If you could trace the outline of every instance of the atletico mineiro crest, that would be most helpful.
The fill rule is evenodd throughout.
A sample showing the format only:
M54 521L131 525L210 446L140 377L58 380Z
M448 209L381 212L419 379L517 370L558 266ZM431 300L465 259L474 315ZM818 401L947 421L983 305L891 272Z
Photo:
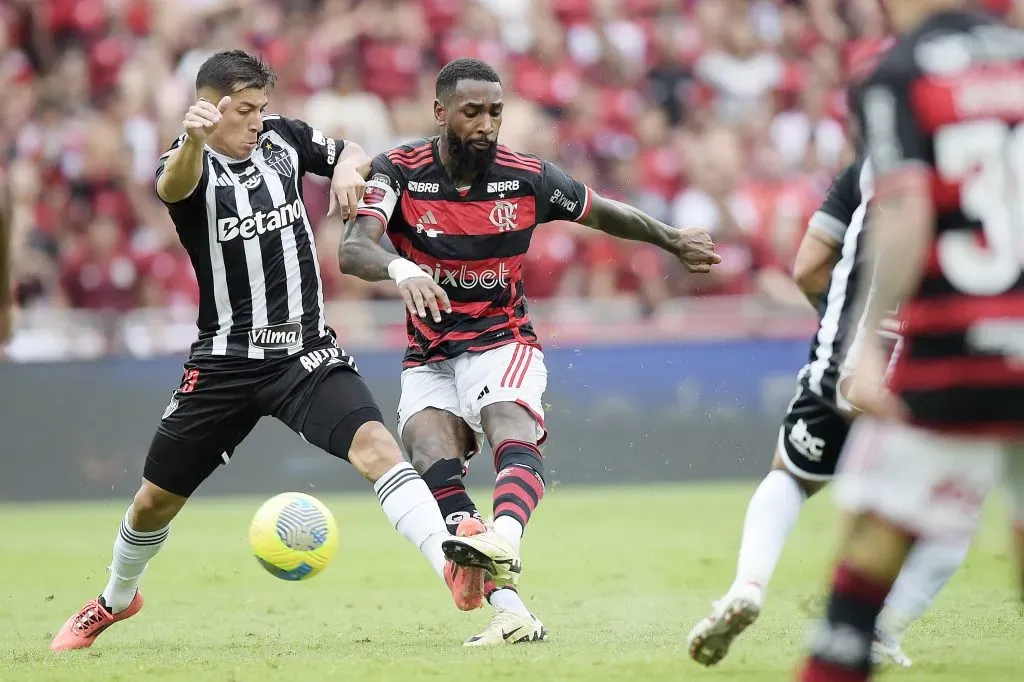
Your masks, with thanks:
M262 144L262 152L264 161L275 171L281 176L290 177L294 172L293 166L290 154L283 148L276 145L270 140L266 139Z

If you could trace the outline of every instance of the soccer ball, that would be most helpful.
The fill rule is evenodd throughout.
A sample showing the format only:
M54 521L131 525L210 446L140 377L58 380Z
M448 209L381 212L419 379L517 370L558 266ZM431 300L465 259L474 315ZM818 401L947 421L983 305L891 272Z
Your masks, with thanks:
M250 526L249 537L251 548L258 561L269 573L281 579L291 581L305 580L320 573L331 561L338 547L338 529L334 518L327 506L319 500L309 495L296 492L290 492L277 495L267 500L257 511Z

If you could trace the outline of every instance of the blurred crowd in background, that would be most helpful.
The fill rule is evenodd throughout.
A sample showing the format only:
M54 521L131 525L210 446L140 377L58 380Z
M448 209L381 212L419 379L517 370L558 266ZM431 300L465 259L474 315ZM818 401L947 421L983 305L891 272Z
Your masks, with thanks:
M503 76L507 101L500 142L551 159L601 193L635 205L672 225L710 227L724 260L713 276L686 277L653 247L618 241L572 224L553 223L536 231L528 262L527 292L530 299L630 297L652 312L672 297L753 294L786 303L800 300L786 274L806 224L833 176L849 158L846 80L885 43L885 24L876 1L791 0L6 0L0 4L0 166L14 214L16 296L23 309L81 308L107 311L196 306L198 291L193 273L152 183L156 159L180 132L182 115L194 98L194 79L201 61L217 50L239 47L263 54L280 76L269 110L306 120L329 135L356 140L372 155L412 138L435 134L431 112L437 68L456 56L476 56L494 65ZM335 300L385 298L395 294L390 282L372 285L338 274L336 251L342 225L326 216L327 185L310 177L304 191L318 239L328 297Z

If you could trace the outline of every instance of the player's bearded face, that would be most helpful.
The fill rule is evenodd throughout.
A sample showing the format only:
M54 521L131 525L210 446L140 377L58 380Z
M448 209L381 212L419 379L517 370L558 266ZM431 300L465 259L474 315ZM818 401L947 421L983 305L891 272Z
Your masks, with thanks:
M466 139L461 138L453 128L446 126L446 133L448 148L458 170L467 174L475 175L486 171L496 159L497 151L497 142L484 139L477 135L473 135Z

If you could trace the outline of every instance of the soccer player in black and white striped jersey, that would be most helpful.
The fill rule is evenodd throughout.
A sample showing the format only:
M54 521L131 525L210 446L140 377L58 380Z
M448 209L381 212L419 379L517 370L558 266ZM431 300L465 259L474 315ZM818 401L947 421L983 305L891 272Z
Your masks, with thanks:
M199 70L196 85L198 99L183 119L184 133L158 163L156 191L170 212L182 242L190 256L200 284L199 336L185 365L184 376L163 415L146 459L143 482L123 519L114 546L110 579L102 594L71 616L50 645L54 651L89 647L108 626L136 614L143 604L138 585L141 574L168 537L169 524L199 485L223 463L263 416L274 416L311 443L350 463L373 484L383 509L394 527L422 551L442 581L445 561L441 542L451 537L432 494L412 466L405 461L353 359L335 343L335 334L325 322L322 284L300 182L306 172L332 178L331 210L346 218L354 214L371 161L356 144L327 137L301 121L263 114L275 76L260 60L239 50L214 54Z

